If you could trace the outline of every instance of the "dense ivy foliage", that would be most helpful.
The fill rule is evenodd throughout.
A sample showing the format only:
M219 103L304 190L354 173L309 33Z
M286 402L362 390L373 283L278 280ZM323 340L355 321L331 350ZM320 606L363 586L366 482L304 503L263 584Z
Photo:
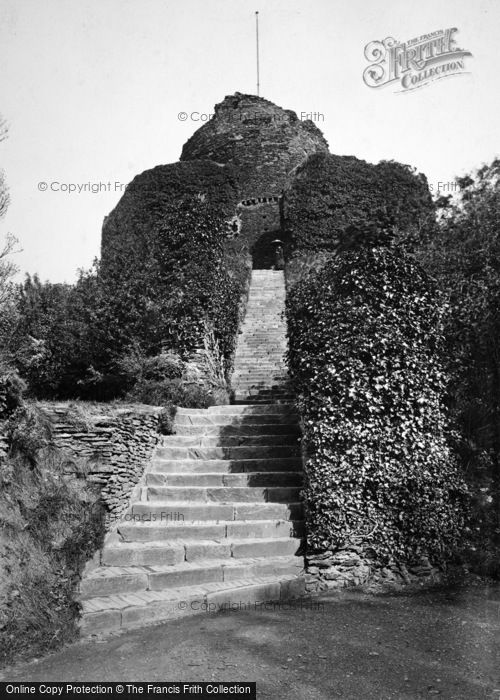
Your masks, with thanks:
M113 349L124 348L134 340L140 342L149 354L156 354L164 347L185 353L202 344L205 320L211 323L225 355L230 353L236 330L236 308L240 292L223 266L224 221L210 203L194 197L167 203L157 211L157 217L142 231L142 235L124 241L113 257L101 265L101 282L106 295L110 300L108 308L114 328Z
M465 489L446 441L447 426L441 398L447 381L441 366L442 318L429 279L418 265L402 253L376 248L350 252L327 260L320 270L312 271L288 294L289 362L304 423L305 454L305 493L309 547L317 550L355 544L374 548L378 555L407 561L424 553L440 559L458 540L464 520Z
M499 546L500 542L500 160L496 159L476 172L457 180L458 194L454 199L443 197L438 201L440 218L436 234L416 251L421 263L436 280L449 305L450 311L446 318L445 331L449 372L452 378L449 389L449 404L458 429L458 449L464 472L473 494L474 516L471 557L480 571L499 576L500 572Z
M434 207L425 176L418 174L409 166L391 161L381 161L377 166L351 156L341 156L317 153L309 157L297 171L285 195L285 218L291 249L295 251L333 250L339 246L344 249L360 244L375 245L393 240L421 238L433 230L435 218Z
M186 359L195 348L203 347L206 333L213 333L225 367L229 371L240 313L240 300L249 276L248 253L231 240L224 213L202 196L190 196L166 202L148 215L148 224L134 235L124 236L112 255L108 247L106 264L97 264L93 272L81 273L76 286L43 283L36 277L28 277L19 289L14 337L17 350L15 361L33 396L48 398L80 398L104 400L123 395L132 389L135 381L130 372L123 371L123 362L133 351L145 358L157 358L171 351ZM196 391L189 389L187 397L179 377L171 384L169 375L157 380L163 382L160 394L165 401L196 401ZM204 396L202 403L211 400Z

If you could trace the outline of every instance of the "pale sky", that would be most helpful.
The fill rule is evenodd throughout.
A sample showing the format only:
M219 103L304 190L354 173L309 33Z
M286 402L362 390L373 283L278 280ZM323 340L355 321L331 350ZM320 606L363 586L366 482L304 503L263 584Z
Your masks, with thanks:
M120 198L120 188L145 169L178 160L183 144L203 122L190 117L181 123L178 112L209 114L215 104L236 91L255 94L255 9L260 12L261 95L286 109L324 114L316 123L329 142L331 153L356 156L374 163L382 159L393 159L416 166L435 187L492 160L500 151L498 40L500 1L496 0L279 0L37 0L0 0L1 113L10 123L10 138L0 145L0 163L10 187L12 203L0 231L16 234L23 249L16 261L22 271L38 272L44 280L74 282L77 268L87 268L99 253L102 221ZM392 85L372 90L362 80L365 44L391 36L401 41L450 27L458 27L457 44L474 55L466 60L467 74L437 81L410 93L397 93ZM69 184L80 185L111 182L111 191L71 193L53 190ZM48 191L39 191L38 182L48 183Z

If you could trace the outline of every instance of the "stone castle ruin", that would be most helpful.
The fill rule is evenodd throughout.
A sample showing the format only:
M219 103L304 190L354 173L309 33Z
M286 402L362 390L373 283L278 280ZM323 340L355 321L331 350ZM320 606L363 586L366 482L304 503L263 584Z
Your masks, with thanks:
M148 258L151 248L161 261L175 261L170 277L182 276L196 257L196 272L188 279L187 292L205 272L210 255L224 238L224 251L243 258L247 273L251 254L253 271L247 278L247 296L230 324L225 316L222 331L231 328L230 372L231 403L216 401L208 408L178 405L173 434L161 436L143 473L136 481L136 472L121 475L133 489L125 506L123 489L115 488L109 495L121 519L107 537L103 549L88 568L80 586L83 609L82 630L87 634L135 627L180 615L176 600L201 602L203 606L230 607L233 600L250 602L288 600L316 590L365 583L377 566L360 546L310 548L308 488L311 480L307 439L301 444L302 430L308 428L296 405L287 362L293 342L284 314L287 295L284 270L276 252L283 242L285 254L333 251L349 236L351 225L370 242L382 230L404 230L417 221L417 212L432 206L425 179L401 164L383 163L373 166L350 156L332 156L323 135L311 121L300 121L294 112L283 109L262 98L235 93L216 106L214 117L195 132L183 147L180 162L155 167L136 176L103 226L101 271L120 279L136 272L146 258L138 283L127 290L129 300L156 285L161 264ZM161 309L154 324L167 320L162 339L169 335L177 319ZM195 256L196 236L210 244ZM202 221L190 218L195 204L203 209ZM158 294L172 304L169 292L163 286ZM383 576L396 580L400 573L387 569ZM178 201L183 207L180 222L173 208ZM287 256L286 275L297 259ZM217 211L217 218L205 212L205 203ZM224 267L222 253L211 269ZM216 275L210 278L210 288L217 288ZM183 514L174 522L168 517L171 513ZM136 449L139 465L144 445ZM421 575L433 574L427 563ZM178 304L186 305L185 288ZM201 307L208 309L206 292ZM179 261L175 256L179 249L184 257ZM195 325L190 316L186 326Z
M110 216L106 218L103 229L102 256L104 265L108 254L116 254L115 243L120 245L129 232L132 210L135 218L141 205L134 193L141 197L146 189L156 189L158 200L180 193L205 194L216 199L221 195L217 191L221 186L226 189L226 197L228 221L233 222L233 233L242 232L253 256L254 268L270 268L274 261L271 241L282 234L282 196L296 168L314 153L328 154L328 145L320 130L310 121L300 121L294 111L283 109L260 97L235 93L216 105L213 118L196 131L184 145L179 162L171 165L159 166L143 173L133 180L125 195Z

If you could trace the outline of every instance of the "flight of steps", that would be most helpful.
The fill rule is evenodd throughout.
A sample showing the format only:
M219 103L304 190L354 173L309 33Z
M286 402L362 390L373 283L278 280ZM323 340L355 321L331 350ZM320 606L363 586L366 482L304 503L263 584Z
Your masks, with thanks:
M262 403L261 394L256 394L253 402L202 409L178 409L175 424L176 434L162 439L135 493L131 506L116 528L107 537L98 565L89 568L80 585L82 608L81 632L86 635L136 627L185 615L249 606L254 609L266 601L288 600L304 593L303 561L300 551L303 532L303 516L300 498L302 467L298 443L299 427L294 407L280 396L276 403ZM271 271L254 272L250 293L251 303L259 302L261 324L267 328L278 328L278 299L284 307L284 274ZM260 357L266 354L265 345L270 341L269 357L276 358L275 348L283 349L285 337L273 332L271 341L266 333L253 348ZM238 377L243 356L239 353L234 366ZM254 313L244 327L256 329ZM248 391L240 386L238 396ZM271 288L273 299L266 297Z
M264 270L253 270L246 313L238 339L235 356L235 368L232 379L235 403L242 403L259 401L263 402L285 400L291 400L292 396L287 386L288 373L284 357L286 349L286 322L284 317L285 299L284 271Z

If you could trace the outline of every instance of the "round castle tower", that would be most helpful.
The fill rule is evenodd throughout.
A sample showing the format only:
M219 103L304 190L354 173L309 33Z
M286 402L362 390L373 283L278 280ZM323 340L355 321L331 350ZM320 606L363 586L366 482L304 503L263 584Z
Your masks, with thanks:
M296 167L313 153L328 153L328 145L320 130L310 121L300 121L294 111L286 110L263 98L236 92L215 106L213 117L194 133L183 147L180 162L156 167L136 176L111 214L105 219L102 237L102 261L105 266L110 256L119 255L120 248L128 242L135 245L143 235L152 211L157 212L162 203L180 196L197 194L218 202L226 212L229 221L233 216L238 224L238 229L252 251L255 267L269 267L274 259L272 240L281 234L281 199L282 193Z

